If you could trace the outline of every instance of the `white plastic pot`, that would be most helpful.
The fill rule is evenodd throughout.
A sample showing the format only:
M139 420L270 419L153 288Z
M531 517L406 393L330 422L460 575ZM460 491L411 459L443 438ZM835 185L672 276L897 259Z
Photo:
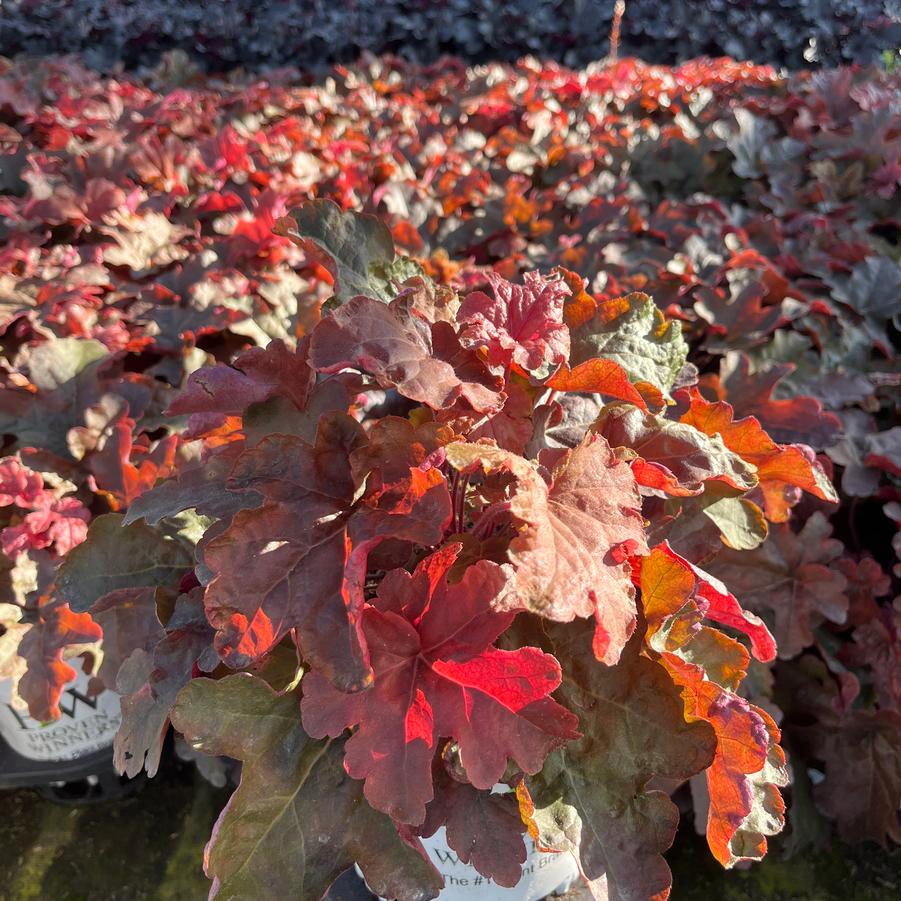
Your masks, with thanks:
M430 859L444 879L445 886L439 896L440 901L538 901L552 894L565 892L579 877L576 859L570 853L554 853L538 851L529 835L524 836L528 856L523 866L523 874L516 886L512 888L501 887L479 873L473 865L462 863L447 843L445 829L441 827L431 837L422 839L423 846ZM512 791L507 785L497 784L492 793L504 794ZM357 866L358 875L364 876Z
M42 723L29 716L26 710L15 708L11 701L11 684L8 679L0 680L0 736L12 751L29 760L46 762L74 760L110 746L121 721L119 694L107 690L94 697L88 695L89 676L80 671L77 678L64 689L60 702L61 717L54 722Z
M445 880L445 887L438 897L443 901L538 901L554 893L566 891L579 875L574 857L567 853L550 853L538 851L529 836L525 836L528 856L523 868L523 874L518 884L512 888L501 887L484 877L471 865L460 862L457 856L447 844L443 826L432 837L422 840L428 855Z

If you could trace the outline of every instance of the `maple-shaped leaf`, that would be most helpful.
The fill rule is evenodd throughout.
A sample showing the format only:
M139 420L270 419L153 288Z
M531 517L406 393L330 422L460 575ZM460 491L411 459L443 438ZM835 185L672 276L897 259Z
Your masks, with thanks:
M825 761L825 780L814 791L815 800L821 811L837 822L839 833L846 842L855 843L868 839L884 845L887 837L896 843L901 842L901 755L901 716L895 710L852 710L843 717L838 728L827 732L818 744L815 755Z
M641 390L632 383L623 367L612 359L589 359L571 369L565 364L545 383L547 387L557 391L599 394L634 404L642 410L648 410L648 398L655 407L663 406L664 401L661 393L649 383L640 383Z
M115 690L118 671L127 658L138 648L151 652L158 642L166 635L158 616L157 605L159 589L147 587L114 590L100 598L92 607L91 616L103 629L103 657L96 675L109 688Z
M417 830L421 836L428 837L444 826L446 842L463 864L470 864L484 876L504 887L514 887L519 881L528 855L523 835L527 831L513 794L482 790L447 776L441 767L436 775L435 796L428 806L425 823Z
M856 679L850 683L831 670L819 655L805 653L788 667L782 668L775 689L779 705L786 713L785 727L791 739L796 774L807 761L825 775L811 791L816 809L835 821L840 837L851 843L868 839L884 845L888 838L898 843L901 838L901 716L893 709L868 709L857 704L850 706L861 687ZM795 803L789 814L793 827L797 831L800 801L796 791ZM805 813L813 816L813 808L808 808Z
M846 665L869 669L872 673L873 686L881 708L901 711L901 602L896 601L892 608L880 607L873 619L858 626L853 632L853 644L846 644L839 650L839 658ZM851 600L859 604L859 598Z
M191 679L196 667L203 672L211 672L219 662L212 644L213 632L204 614L201 589L196 589L178 598L172 615L166 624L164 637L149 650L140 647L134 650L119 669L116 688L121 696L122 722L114 739L113 762L118 772L133 778L144 769L151 778L158 769L171 709L179 692Z
M167 411L169 415L190 414L240 414L249 406L276 396L285 397L301 409L305 406L316 375L307 362L304 348L294 352L280 340L275 340L265 348L252 348L239 355L234 365L218 364L199 369L190 376L184 391L174 400Z
M729 285L728 289L701 286L694 293L694 310L709 326L708 338L704 347L715 352L725 343L747 347L749 343L758 343L786 321L786 312L783 304L772 304L765 306L761 303L768 294L766 285L755 270L743 269L733 269L726 273Z
M453 354L456 349L446 340L453 337L453 331L447 323L430 324L411 313L404 299L385 304L364 296L358 296L334 310L318 324L311 337L310 361L313 368L325 373L335 373L347 368L356 368L374 376L382 387L396 387L399 394L437 409L451 406L460 396L478 410L483 412L500 407L500 395L485 384L483 373L456 372L454 365L436 352L435 333L445 338L439 350L445 347Z
M690 395L690 406L688 411L680 417L680 422L690 425L709 436L718 436L727 448L755 467L764 501L767 518L772 522L785 522L789 517L791 508L797 499L792 492L792 488L804 490L823 500L838 503L838 497L832 484L812 451L804 445L779 445L765 432L757 419L751 416L735 421L733 407L724 401L708 402L694 389Z
M571 292L564 281L546 279L537 272L524 272L522 285L512 284L493 271L486 275L494 296L490 297L482 291L471 292L463 300L456 318L462 325L460 337L464 346L485 349L488 361L493 366L507 368L513 363L537 378L544 378L568 360L570 348L569 328L563 321L564 302Z
M265 496L264 506L238 512L227 529L205 546L205 562L214 576L207 589L206 606L210 621L218 631L217 646L228 664L238 668L262 657L290 630L295 628L305 657L345 688L364 686L368 680L365 649L358 631L368 553L385 539L395 538L429 546L439 541L452 512L446 480L435 467L401 466L396 481L375 478L360 497L350 458L367 443L362 429L349 415L331 414L323 417L313 446L297 436L271 435L243 453L237 462L226 485L233 491L253 490Z
M611 359L622 367L634 382L648 382L664 394L668 395L687 359L688 347L681 333L679 322L666 322L661 312L649 296L642 293L634 293L600 305L593 318L572 333L571 365L595 358Z
M355 212L344 212L332 200L318 199L309 201L275 223L274 233L291 239L328 270L334 281L335 296L343 303L359 294L386 302L398 293L394 285L423 272L411 259L396 256L390 229L376 216Z
M250 898L275 901L290 897L318 900L341 873L357 862L369 887L383 897L407 901L426 901L437 896L444 883L416 840L414 848L401 839L389 817L372 809L362 796L362 784L348 777L342 765L343 747L339 741L312 741L301 727L296 693L277 694L266 682L249 674L235 674L218 681L197 679L183 689L172 712L172 722L194 748L211 755L228 756L242 761L241 781L221 814L205 855L205 871L213 881L210 898Z
M631 641L615 667L598 666L584 631L574 626L554 626L548 628L549 645L564 664L565 678L559 695L579 714L584 737L552 755L539 778L526 781L534 801L531 831L535 829L539 846L578 854L584 876L593 880L606 873L611 895L629 901L667 897L672 877L662 855L672 843L679 820L678 810L665 792L648 788L652 778L682 780L703 771L713 760L715 743L712 729L705 723L686 723L680 692L663 667L640 654L640 640Z
M85 612L100 598L112 590L163 585L175 585L193 566L192 556L185 546L140 522L125 526L121 514L109 513L96 518L89 527L87 538L67 555L57 574L56 585L58 595L77 612Z
M714 123L712 127L713 133L724 142L733 155L732 169L739 178L750 179L762 177L767 167L765 154L766 148L772 145L778 133L777 125L765 116L756 115L749 110L741 107L736 107L732 112L735 124L725 118Z
M195 509L199 514L216 519L229 519L238 510L255 506L262 502L261 496L255 492L245 491L238 495L227 490L225 484L237 458L245 450L242 443L233 443L218 449L205 461L196 463L179 472L177 477L169 479L137 497L129 506L124 515L123 525L127 526L141 519L150 526L156 526L162 519L174 516L188 509Z
M611 446L629 448L638 456L630 465L638 483L659 496L671 495L684 496L701 494L708 479L720 481L744 493L758 484L754 468L728 449L720 437L707 435L690 425L673 422L640 410L630 404L614 403L604 407L592 430L604 437Z
M337 690L315 670L304 677L301 709L305 728L313 737L338 736L348 727L358 727L346 744L345 767L352 777L365 779L365 795L370 804L402 822L418 825L425 820L426 804L433 799L432 764L440 737L452 738L459 744L462 766L475 788L489 789L502 778L510 757L524 772L537 773L549 752L578 736L575 717L549 697L560 683L560 667L554 658L533 647L504 652L491 645L510 624L516 613L497 613L491 607L508 589L509 573L487 560L469 566L459 583L447 584L447 572L455 560L459 546L451 546L423 560L412 576L403 570L391 570L380 584L375 605L363 610L362 625L375 678L369 691L350 695Z
M876 599L891 594L892 580L876 560L869 556L864 556L857 560L847 556L839 559L836 564L838 569L847 579L849 600L848 623L855 626L867 624L883 616L883 609Z
M739 351L728 351L721 362L718 380L704 379L716 382L715 391L716 399L728 401L738 416L754 416L774 440L789 443L796 441L819 448L829 447L835 442L842 430L841 422L835 415L824 410L821 402L811 397L773 398L779 382L796 369L794 364L772 362L752 372L750 357Z
M50 492L42 492L31 510L17 524L4 528L0 534L0 547L7 556L14 559L20 554L30 549L52 548L58 555L63 556L83 541L88 531L89 511L74 497L55 498Z
M60 714L59 701L65 685L76 678L77 672L63 659L66 651L77 651L77 646L98 642L102 636L101 628L88 613L73 613L67 604L61 604L42 614L40 620L25 633L18 648L19 654L28 664L18 684L18 693L28 703L30 716L40 721L58 720Z
M509 599L510 609L521 606L549 619L567 622L577 617L595 617L595 650L599 660L613 665L636 625L634 592L625 558L647 552L637 486L630 469L600 436L590 436L573 450L549 451L541 458L551 472L548 484L529 461L489 445L452 443L446 450L448 461L461 472L478 470L511 473L515 478L511 498L500 505L521 524L506 553L515 570L516 592ZM491 518L497 513L490 506L481 516Z
M815 511L798 534L786 523L773 526L764 544L751 551L723 550L708 568L728 585L745 606L756 612L767 612L771 618L780 658L787 659L796 656L814 641L813 629L825 620L840 624L845 622L848 609L847 580L834 566L833 561L842 554L842 542L829 537L832 531L826 517Z
M218 631L217 644L227 663L238 668L263 657L293 628L302 627L301 643L311 660L322 666L328 660L331 670L346 669L351 679L365 676L365 655L352 631L344 575L349 551L346 527L357 489L348 460L353 449L365 443L361 428L348 416L323 421L314 446L295 436L271 435L241 454L227 484L234 491L253 490L267 499L263 506L238 512L228 529L211 541L204 550L205 563L213 575L205 600L210 621Z
M877 431L877 423L871 414L859 409L842 411L841 418L844 428L844 435L837 443L826 450L829 458L842 467L841 486L844 493L852 497L869 497L877 491L884 472L896 475L901 474L901 427L894 427L881 432Z

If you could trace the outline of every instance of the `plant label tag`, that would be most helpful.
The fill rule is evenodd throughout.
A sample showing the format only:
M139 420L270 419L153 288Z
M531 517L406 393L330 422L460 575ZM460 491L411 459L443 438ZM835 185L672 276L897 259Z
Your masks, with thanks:
M109 689L93 697L88 692L89 676L80 671L77 678L64 689L60 702L61 718L44 724L29 716L27 710L12 705L10 680L0 680L0 735L13 751L28 759L36 761L52 761L73 760L111 745L121 720L119 695Z
M538 851L529 836L524 837L528 854L519 883L514 888L505 888L497 885L490 879L481 875L472 865L462 863L447 844L444 827L440 827L432 837L421 840L430 858L445 880L445 887L439 897L442 901L537 901L559 891L564 891L578 878L578 869L574 857L568 853L551 853Z
M447 844L444 827L440 827L431 837L421 840L430 859L444 878L445 886L439 896L440 901L537 901L555 893L565 892L578 878L578 868L574 857L568 853L551 853L538 851L529 836L524 836L528 854L519 883L513 888L498 886L490 878L482 876L471 864L464 864ZM357 872L363 876L358 867Z

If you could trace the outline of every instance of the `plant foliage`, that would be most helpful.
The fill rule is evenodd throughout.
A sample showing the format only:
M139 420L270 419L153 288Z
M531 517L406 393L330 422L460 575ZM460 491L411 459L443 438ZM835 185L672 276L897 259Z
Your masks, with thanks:
M664 859L679 817L664 788L689 779L713 855L726 867L761 857L785 820L786 736L795 782L793 843L814 841L817 815L834 820L845 838L900 838L898 612L889 601L900 469L891 398L897 266L888 250L898 172L892 77L846 70L784 79L753 65L703 61L670 70L630 62L578 72L531 63L467 71L452 61L428 71L380 61L307 87L292 73L172 87L167 66L145 81L100 79L68 60L38 72L8 65L0 82L4 249L0 250L2 583L0 671L35 717L50 720L76 663L123 699L114 759L124 773L155 772L170 719L197 749L243 761L243 779L220 819L205 860L215 895L316 898L354 861L382 897L434 898L441 884L419 841L443 825L460 856L503 885L514 882L524 855L523 828L542 850L575 853L588 880L603 874L621 898L665 897L671 881ZM516 788L519 811L489 793L499 780Z
M211 71L299 64L307 70L356 59L363 53L398 53L418 63L430 63L449 53L474 62L489 59L513 60L530 53L581 66L608 53L614 0L478 0L357 0L353 3L328 3L305 0L220 0L215 4L161 0L5 0L0 54L81 52L100 70L124 63L130 67L156 62L162 52L180 47ZM883 51L896 52L901 28L897 6L888 0L775 0L672 0L664 4L650 0L629 0L621 27L621 45L628 53L659 63L671 63L703 54L722 54L796 68L812 64L874 63Z

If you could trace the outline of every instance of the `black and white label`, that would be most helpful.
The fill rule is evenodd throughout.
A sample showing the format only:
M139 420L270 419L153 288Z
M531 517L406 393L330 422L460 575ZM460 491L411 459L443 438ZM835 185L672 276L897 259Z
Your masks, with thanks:
M92 697L88 693L89 676L79 672L77 679L64 688L60 702L61 717L54 722L42 723L30 717L26 710L17 709L11 702L9 680L0 680L0 734L6 743L19 755L34 761L55 761L72 760L111 745L121 720L120 699L116 693L108 690Z
M528 854L520 881L514 888L506 888L495 885L490 878L482 876L472 865L462 863L446 842L445 831L442 826L431 838L423 839L422 843L432 861L445 880L445 887L439 897L441 901L518 901L538 901L560 889L566 889L578 875L577 867L573 856L567 853L547 853L536 850L530 838L525 836Z

